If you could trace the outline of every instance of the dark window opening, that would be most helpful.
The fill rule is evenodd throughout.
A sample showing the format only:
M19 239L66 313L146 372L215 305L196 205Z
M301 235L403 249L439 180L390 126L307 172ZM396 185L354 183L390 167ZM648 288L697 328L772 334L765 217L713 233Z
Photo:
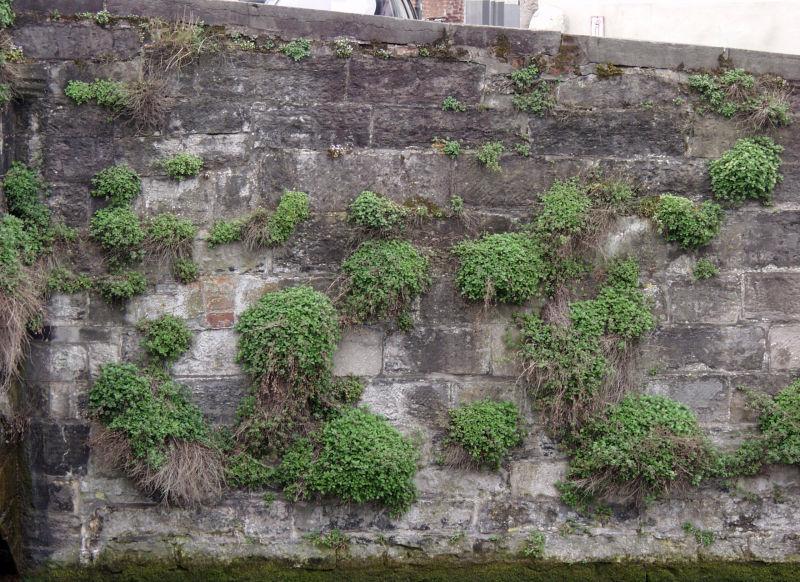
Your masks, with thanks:
M17 575L18 571L9 544L0 536L0 576L10 576Z

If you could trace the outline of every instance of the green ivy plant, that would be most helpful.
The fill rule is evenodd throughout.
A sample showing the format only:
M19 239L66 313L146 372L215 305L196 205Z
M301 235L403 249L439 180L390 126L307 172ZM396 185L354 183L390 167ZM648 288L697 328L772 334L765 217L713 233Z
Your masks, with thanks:
M311 44L309 40L304 38L299 38L286 43L281 49L281 52L286 56L295 62L298 62L311 56Z
M719 269L711 260L703 258L698 260L693 271L693 275L696 280L703 280L715 277L719 274Z
M464 112L468 109L464 104L452 96L446 96L442 102L441 107L443 111L456 112Z
M48 207L42 202L42 198L47 194L47 186L40 176L37 171L17 161L11 163L2 184L9 214L19 218L28 234L30 242L34 244L36 254L41 253L49 248L55 237L55 230L51 223L51 213Z
M208 246L212 248L221 245L239 241L243 238L243 225L241 221L237 220L219 220L213 224L208 236L207 241Z
M344 261L341 268L344 278L340 307L345 318L350 323L364 323L386 318L392 318L407 312L410 302L420 295L430 283L428 259L408 242L396 240L366 240L357 250Z
M146 226L146 243L149 250L157 254L181 257L191 252L192 242L197 233L198 229L190 220L181 218L171 213L161 213L152 218Z
M495 302L520 304L537 295L544 280L545 267L543 262L541 249L536 241L527 233L504 233L487 235L475 240L470 240L459 243L453 248L453 252L458 259L460 264L456 276L456 285L461 294L469 300L490 303Z
M113 303L122 302L128 300L137 295L143 294L146 290L147 286L147 280L143 275L135 271L130 270L119 272L102 277L95 284L95 288L100 295L108 302Z
M511 449L522 442L522 432L520 426L520 415L517 406L511 402L501 402L485 399L449 411L450 420L446 443L463 449L475 465L498 469Z
M128 263L139 259L142 253L141 246L145 240L146 234L141 225L139 218L133 210L127 207L116 207L112 206L97 211L93 216L90 222L90 234L94 240L98 242L104 250L108 252L114 264Z
M82 274L76 274L69 270L63 267L55 267L49 272L46 285L47 291L51 293L72 294L78 293L82 291L90 290L93 286L92 280L89 276Z
M141 193L141 180L138 174L125 164L105 168L93 177L91 195L108 201L109 205L117 207L129 205Z
M688 249L698 248L706 245L719 233L724 215L722 208L714 202L706 201L698 205L693 203L690 199L672 194L663 194L658 199L653 216L654 221L666 240L675 242L683 248Z
M165 314L155 319L148 319L142 320L137 324L137 328L143 335L141 345L150 357L164 364L172 364L178 359L191 347L192 335L183 319L169 314Z
M104 79L95 79L94 83L72 80L67 83L64 93L69 98L77 105L93 102L99 106L104 107L115 113L121 113L127 106L130 98L128 88L125 83Z
M476 155L479 162L492 172L501 172L500 160L501 156L504 151L504 147L502 143L498 141L492 141L486 143L477 150Z
M12 7L12 0L0 0L0 29L9 27L13 25L15 20L15 14Z
M768 137L740 138L733 148L724 153L720 158L709 163L712 190L716 199L725 204L732 206L739 206L748 199L755 199L766 205L770 204L774 187L782 178L779 173L781 162L779 155L784 149L777 145Z
M181 181L198 175L204 165L204 161L200 156L190 153L182 152L169 157L161 161L159 165L168 176L174 180Z
M355 224L364 228L384 232L400 229L405 225L409 215L409 210L382 195L369 191L363 191L350 205L348 219Z

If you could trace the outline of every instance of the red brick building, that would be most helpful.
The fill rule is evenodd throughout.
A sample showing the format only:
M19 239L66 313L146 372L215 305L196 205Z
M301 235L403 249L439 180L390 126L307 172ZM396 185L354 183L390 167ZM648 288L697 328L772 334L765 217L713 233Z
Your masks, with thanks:
M446 22L464 22L464 0L418 0L415 4L422 19L429 20L434 20Z

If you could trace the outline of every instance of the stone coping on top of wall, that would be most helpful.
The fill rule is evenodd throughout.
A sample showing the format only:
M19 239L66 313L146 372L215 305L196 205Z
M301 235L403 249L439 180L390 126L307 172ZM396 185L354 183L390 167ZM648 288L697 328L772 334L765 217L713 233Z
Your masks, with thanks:
M431 22L273 6L223 0L17 0L14 5L17 11L47 12L57 10L64 14L99 11L105 8L115 15L137 15L175 20L192 16L207 24L241 27L286 38L307 37L322 40L347 37L362 41L377 41L394 44L431 44L448 37L453 44L484 48L495 46L500 38L506 43L510 55L521 57L542 53L553 55L559 52L563 43L577 49L577 64L610 62L618 65L672 69L715 69L723 59L756 74L773 73L789 79L800 79L800 56L711 46L702 46L583 36L563 36L557 32Z

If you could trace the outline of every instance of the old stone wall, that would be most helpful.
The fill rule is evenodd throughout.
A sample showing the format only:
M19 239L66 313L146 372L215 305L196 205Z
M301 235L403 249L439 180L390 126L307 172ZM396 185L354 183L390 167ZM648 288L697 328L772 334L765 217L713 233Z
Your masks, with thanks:
M35 413L27 440L33 500L26 517L26 555L31 562L90 562L121 557L170 559L248 556L302 559L327 555L302 538L308 533L337 527L351 538L351 555L416 561L437 555L484 559L517 549L531 530L546 532L546 556L559 560L697 558L795 560L800 552L796 521L800 505L798 469L776 466L760 477L675 494L637 514L621 510L605 523L583 520L560 503L554 485L565 472L565 457L541 429L503 339L514 309L467 304L452 285L456 265L447 248L470 233L459 220L437 220L411 232L415 242L434 252L434 286L413 306L414 329L404 334L379 325L348 329L335 356L336 374L356 374L368 380L362 402L422 443L422 466L416 479L421 497L403 517L391 518L384 510L324 501L291 504L281 496L267 507L260 493L231 492L217 505L194 510L168 509L138 493L124 476L97 466L88 443L87 392L101 364L138 356L137 320L170 312L188 319L196 337L191 352L175 364L173 371L213 423L231 423L248 381L235 361L237 316L264 292L303 282L325 291L354 245L354 233L344 218L348 204L361 190L372 189L399 201L420 194L445 207L451 195L462 196L478 230L503 231L529 217L538 195L555 180L598 170L634 178L642 195L672 192L701 200L710 194L706 164L749 131L735 122L696 112L685 84L687 68L716 68L722 49L560 37L555 34L336 15L209 0L162 2L109 0L112 14L180 16L187 8L206 22L256 34L316 38L312 58L296 63L279 54L242 51L204 57L169 80L173 103L164 132L142 134L91 105L75 106L62 93L68 79L136 79L141 69L141 38L135 24L123 20L102 28L90 20L47 20L47 11L58 7L62 15L101 8L100 2L17 0L18 22L11 34L30 60L23 73L25 96L6 116L3 160L39 161L53 192L47 203L69 225L85 228L98 203L88 195L91 176L105 167L125 161L143 176L143 192L134 204L142 217L169 210L195 221L203 228L193 251L203 273L198 282L183 287L151 263L149 292L119 308L91 293L50 298L44 334L31 347L24 388ZM785 147L783 175L772 207L751 205L729 212L721 235L701 255L718 259L721 276L701 283L691 277L695 256L664 243L645 220L621 220L604 246L607 253L633 252L642 258L645 288L656 304L659 326L643 343L638 369L643 391L668 395L691 406L716 443L731 447L754 426L737 385L775 393L800 369L800 129L796 124L774 134ZM487 396L514 399L525 412L528 437L500 472L456 471L437 466L435 459L449 408ZM209 250L204 239L214 220L275 204L284 188L309 192L313 216L282 249L250 252L235 244ZM556 110L542 118L514 110L507 73L531 55L543 55L559 79ZM800 83L800 59L731 50L723 56L757 73L774 72ZM207 164L200 177L176 184L154 169L154 160L184 150L202 155ZM474 149L490 139L530 145L531 157L505 153L500 174L490 173L475 160ZM456 59L418 58L416 45L450 39ZM350 59L338 59L325 41L340 35L365 43ZM430 148L433 137L460 139L467 151L454 161ZM680 528L686 520L715 533L716 543L703 548ZM101 267L98 252L87 243L72 258L93 273ZM623 75L606 79L596 77L594 63L622 64ZM466 113L442 112L441 100L450 94L470 106ZM372 56L370 41L388 42L389 60ZM326 152L331 144L347 145L348 154L333 160Z

